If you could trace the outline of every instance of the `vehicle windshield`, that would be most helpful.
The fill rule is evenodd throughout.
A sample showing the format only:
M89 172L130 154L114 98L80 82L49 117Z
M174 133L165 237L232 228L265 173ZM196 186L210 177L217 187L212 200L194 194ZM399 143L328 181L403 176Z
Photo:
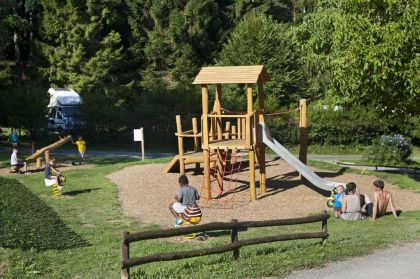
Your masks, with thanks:
M76 106L72 107L61 107L61 111L63 116L66 117L80 117L82 116L81 109L80 107Z

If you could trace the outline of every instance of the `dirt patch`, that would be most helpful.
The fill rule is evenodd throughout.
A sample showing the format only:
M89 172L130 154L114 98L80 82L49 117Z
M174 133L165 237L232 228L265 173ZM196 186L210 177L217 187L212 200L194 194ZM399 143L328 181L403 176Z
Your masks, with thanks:
M6 274L8 270L8 264L4 262L0 262L0 276L2 276Z
M243 170L237 177L238 183L231 183L230 187L236 191L229 194L219 203L215 203L206 208L206 203L200 202L203 213L202 223L218 221L229 221L233 218L241 220L263 220L306 216L311 213L320 212L327 209L325 196L302 183L297 172L281 159L267 164L267 193L261 195L257 188L258 200L251 203L249 189L249 178L247 169ZM164 164L148 164L129 167L106 176L118 186L119 194L123 209L126 214L137 218L144 223L161 224L167 226L173 226L174 219L168 209L169 204L174 201L174 196L179 187L177 182L179 174L175 173L163 174ZM393 195L397 209L404 211L420 209L420 195L408 190L401 189L388 183L385 186ZM336 172L313 169L319 175L327 180L343 182L355 181L359 176L358 174L350 174L340 171ZM362 193L372 194L372 184L376 177L363 175L357 183ZM186 172L190 182L201 194L203 179L203 175L196 175L192 172ZM225 187L229 188L229 182L225 181ZM222 209L222 207L232 208L230 209ZM258 178L258 169L256 174Z

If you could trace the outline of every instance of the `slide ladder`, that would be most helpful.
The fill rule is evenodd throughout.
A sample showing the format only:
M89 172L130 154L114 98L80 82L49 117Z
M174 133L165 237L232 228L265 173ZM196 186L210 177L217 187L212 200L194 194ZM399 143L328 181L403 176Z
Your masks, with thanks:
M320 177L316 174L291 153L282 145L274 139L272 137L268 127L264 124L259 124L262 130L263 142L267 146L280 156L290 165L309 181L310 183L319 188L326 191L331 191L335 187L339 185L344 185L347 183L333 182L324 179Z

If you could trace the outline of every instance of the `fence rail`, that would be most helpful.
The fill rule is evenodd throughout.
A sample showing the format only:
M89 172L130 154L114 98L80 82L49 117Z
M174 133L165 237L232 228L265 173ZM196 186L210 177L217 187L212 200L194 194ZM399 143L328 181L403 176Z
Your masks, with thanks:
M272 220L264 221L247 221L239 222L235 218L230 222L217 222L189 227L163 230L157 230L134 233L124 232L122 236L121 247L121 278L127 279L130 278L130 268L136 266L148 263L160 261L168 261L221 253L232 251L235 259L239 259L239 249L244 246L280 241L317 238L321 238L323 243L328 238L327 223L329 216L325 211L322 214L300 218ZM209 248L168 253L163 253L140 257L129 259L129 243L151 239L164 238L208 231L216 231L218 230L231 230L231 243L216 247ZM263 237L238 241L238 231L250 228L276 226L292 225L313 223L316 222L322 222L321 231L317 232L306 232Z

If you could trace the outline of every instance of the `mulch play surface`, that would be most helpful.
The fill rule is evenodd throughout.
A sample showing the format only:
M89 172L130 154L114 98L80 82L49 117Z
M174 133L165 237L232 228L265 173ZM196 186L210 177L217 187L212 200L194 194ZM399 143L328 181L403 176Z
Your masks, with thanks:
M249 169L245 169L237 176L238 184L226 182L224 188L237 189L227 195L221 200L210 203L200 202L203 213L202 223L221 221L229 221L234 218L241 221L252 220L265 220L283 218L301 217L328 209L326 205L326 197L302 183L297 172L283 160L267 162L267 192L261 195L257 187L258 200L251 202L249 188ZM175 194L179 187L178 182L179 174L175 173L163 174L164 164L148 164L129 167L107 176L118 186L120 200L125 214L138 218L142 223L160 224L173 227L174 219L168 209L169 204L173 202ZM398 210L407 211L420 209L420 195L409 190L401 189L386 182L385 189L391 192ZM313 169L319 175L328 180L342 182L355 181L360 175ZM372 184L376 177L364 175L356 182L362 193L367 193L372 197ZM196 187L201 194L203 179L201 174L195 175L192 170L186 173L192 186ZM213 188L218 188L215 182ZM257 168L256 177L259 177Z

